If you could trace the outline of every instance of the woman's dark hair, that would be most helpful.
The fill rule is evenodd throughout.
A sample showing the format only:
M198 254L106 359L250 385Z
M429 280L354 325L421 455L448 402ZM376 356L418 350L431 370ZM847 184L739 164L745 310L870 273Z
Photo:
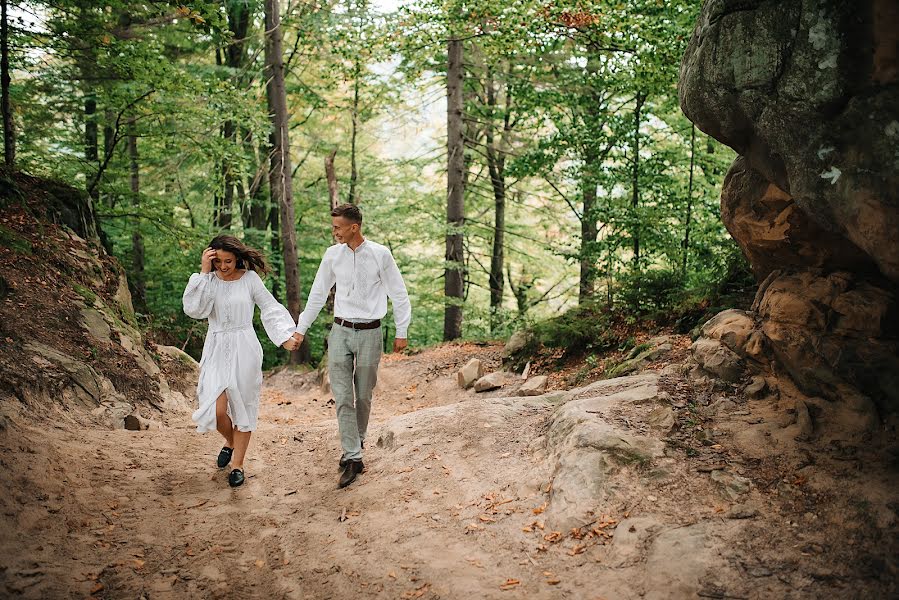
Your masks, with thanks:
M216 250L222 250L230 252L237 257L237 269L245 269L255 271L264 276L270 272L270 268L263 254L258 250L248 247L236 237L228 235L219 235L210 242L209 247Z
M363 219L361 211L355 204L346 203L338 206L331 210L331 217L342 217L353 223L359 224L361 225Z

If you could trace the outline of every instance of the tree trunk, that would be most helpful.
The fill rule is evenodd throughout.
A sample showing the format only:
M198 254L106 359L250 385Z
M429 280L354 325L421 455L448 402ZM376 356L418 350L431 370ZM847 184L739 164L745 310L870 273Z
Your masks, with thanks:
M694 178L695 152L695 124L692 124L691 129L690 158L690 164L688 190L687 208L685 222L685 232L682 245L683 249L681 276L682 280L686 280L687 265L689 249L689 241L692 213L693 190Z
M462 40L451 39L448 44L447 93L447 223L445 265L445 291L444 342L461 337L462 327L463 279L464 263L463 248L464 202L463 173L464 169L464 142L462 133L463 119L463 103L462 90L463 78L462 65L463 55Z
M358 177L357 168L357 137L359 114L360 65L357 58L354 70L354 92L352 112L351 153L351 166L348 202L354 204L358 204L357 189L357 181Z
M339 203L338 187L334 162L336 156L337 150L333 150L325 159L325 169L328 188L330 209L333 210Z
M272 293L274 297L281 298L280 283L281 266L277 260L281 255L280 232L280 209L278 205L271 203L268 213L268 219L271 231L270 248L272 259L272 270L273 274L272 283Z
M504 262L505 197L506 193L504 170L504 155L497 151L494 130L494 125L496 106L496 91L492 72L488 66L486 86L488 113L488 122L486 126L486 147L488 170L490 176L495 206L495 217L489 278L490 298L490 323L491 333L495 333L500 326L504 286L503 270Z
M634 266L639 268L640 252L640 232L641 224L637 212L639 204L639 173L640 159L639 155L640 147L640 135L639 131L641 123L641 113L643 105L646 99L646 95L641 92L637 93L634 115L633 169L632 174L632 216L633 256Z
M594 164L588 164L584 166L588 171L584 176L582 195L581 236L580 257L579 304L583 304L591 299L595 292L596 270L596 260L593 254L593 247L597 239L598 233L595 214L597 195L597 186L594 178L590 171L594 168Z
M268 107L272 124L272 145L270 179L270 191L273 203L277 203L280 211L281 244L283 252L287 307L296 321L302 308L300 294L294 208L292 192L292 174L289 139L289 117L287 106L282 47L282 35L278 0L264 0L266 37L265 44ZM291 354L291 363L307 363L310 359L310 349L305 339L299 350Z
M140 228L140 217L135 217L133 221L132 244L132 273L131 282L133 290L133 303L137 312L147 313L146 298L146 289L144 269L145 261L144 245ZM138 145L138 138L132 130L128 137L128 152L130 168L130 178L131 202L135 213L139 213L140 205L140 179Z
M8 45L9 29L7 10L8 4L6 0L2 0L2 14L0 14L0 86L3 90L0 94L0 111L2 115L4 134L4 157L6 166L14 169L16 148L15 141L15 130L13 116L11 110L9 92L11 81L9 69L9 49Z

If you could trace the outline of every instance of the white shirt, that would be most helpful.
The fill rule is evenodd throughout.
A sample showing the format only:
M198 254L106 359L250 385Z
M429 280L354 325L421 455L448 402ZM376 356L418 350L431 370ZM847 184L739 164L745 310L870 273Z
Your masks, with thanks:
M397 338L406 339L411 317L411 305L402 276L389 249L382 245L365 239L354 251L345 244L333 245L327 249L315 277L305 308L298 320L296 331L304 335L315 320L327 300L331 287L336 284L334 313L336 317L353 321L371 321L385 318L388 296L393 303Z

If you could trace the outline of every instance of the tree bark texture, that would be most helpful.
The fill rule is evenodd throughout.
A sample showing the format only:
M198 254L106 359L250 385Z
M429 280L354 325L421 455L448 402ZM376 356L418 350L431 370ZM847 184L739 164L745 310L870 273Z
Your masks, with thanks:
M0 94L0 111L2 115L4 134L4 158L6 166L10 168L14 168L16 147L15 142L15 127L11 110L9 93L11 81L9 69L9 47L8 43L9 31L8 16L7 12L8 4L7 0L2 0L2 14L0 14L0 86L3 90Z
M463 78L463 55L462 40L451 39L448 44L447 89L447 223L445 265L445 287L444 341L448 341L461 337L462 323L463 283L464 259L463 252L464 196L463 177L464 163L463 116L463 98L462 94Z
M266 40L265 45L268 106L272 125L272 148L269 179L272 202L278 204L280 213L281 244L283 252L287 307L292 316L297 319L302 308L300 294L294 208L292 189L292 174L289 138L289 117L287 106L282 47L282 35L278 0L264 0ZM291 362L309 362L311 357L308 344L305 339L299 350L291 354Z
M130 280L133 288L133 303L136 310L142 313L147 313L146 298L146 286L144 269L145 265L145 257L144 246L140 226L140 218L136 217L133 221L132 244L132 276ZM136 214L140 210L140 170L138 148L138 138L132 130L128 136L128 153L130 169L130 180L131 202Z

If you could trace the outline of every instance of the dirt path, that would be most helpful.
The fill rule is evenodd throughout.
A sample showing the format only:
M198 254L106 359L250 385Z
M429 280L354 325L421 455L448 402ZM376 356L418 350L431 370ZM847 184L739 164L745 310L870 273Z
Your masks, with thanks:
M361 598L508 597L499 587L511 578L510 588L526 589L529 596L552 595L552 561L537 561L494 524L514 519L514 530L527 523L532 508L542 504L537 488L527 497L509 483L530 470L527 430L538 426L549 408L528 410L509 423L481 423L476 413L467 420L429 429L400 451L379 448L371 439L366 454L366 472L347 490L336 490L338 443L333 408L309 376L280 375L266 381L260 429L253 439L246 486L233 491L226 484L227 473L211 466L221 442L215 435L194 434L187 414L170 415L165 430L140 432L91 430L68 425L49 432L29 428L21 442L28 450L16 465L18 495L5 503L7 519L18 502L28 507L15 520L20 536L4 536L4 578L9 592L29 597L174 597ZM381 380L386 391L378 395L372 431L394 416L457 402L461 394L444 375L426 383L427 392L396 384L429 372L413 358L384 363ZM46 434L54 437L54 444L39 444Z
M81 426L62 416L54 427L20 426L0 431L3 496L0 575L6 596L29 598L299 598L339 600L365 598L606 598L816 598L828 589L845 598L883 597L896 586L895 564L889 553L895 547L896 515L852 509L855 495L833 496L844 485L856 490L863 480L889 502L896 472L879 470L880 480L861 478L862 466L839 472L819 469L833 479L831 492L802 490L799 478L820 479L808 466L757 459L737 453L726 424L705 425L716 441L686 453L665 451L647 464L624 455L590 506L598 510L587 527L554 533L544 512L551 485L575 484L590 489L589 462L615 456L624 440L642 440L656 449L665 445L647 426L652 405L633 394L657 385L658 376L628 380L594 400L587 391L568 398L567 411L591 427L605 422L614 453L581 455L585 471L566 471L548 449L548 439L569 434L552 397L508 399L508 390L477 395L457 389L451 374L473 353L498 366L498 347L447 346L412 357L390 357L383 363L363 475L345 491L336 489L339 449L333 407L310 375L281 373L266 379L260 428L252 441L247 484L233 491L213 462L221 443L216 434L196 435L185 412L168 414L163 431L111 431ZM724 463L748 476L724 482L753 489L732 501L709 476ZM747 405L731 421L734 438L769 419L762 409Z

